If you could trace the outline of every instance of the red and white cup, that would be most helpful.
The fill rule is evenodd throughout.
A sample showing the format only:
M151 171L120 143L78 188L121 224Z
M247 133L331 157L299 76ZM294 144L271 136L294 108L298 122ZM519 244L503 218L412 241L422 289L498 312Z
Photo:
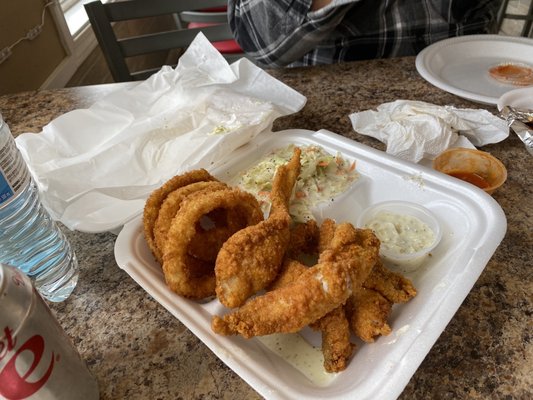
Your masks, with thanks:
M16 400L21 399L53 399L90 400L99 398L98 385L69 339L41 297L34 288L29 278L20 270L0 263L0 399Z

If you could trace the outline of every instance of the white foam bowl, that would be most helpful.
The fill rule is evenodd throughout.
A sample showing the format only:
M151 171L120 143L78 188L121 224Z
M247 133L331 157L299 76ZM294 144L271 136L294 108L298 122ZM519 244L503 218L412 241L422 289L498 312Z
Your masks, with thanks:
M387 212L400 215L405 215L417 218L431 229L434 235L434 240L432 244L416 252L406 253L389 249L382 245L380 249L380 254L384 262L390 267L398 270L402 272L412 272L422 265L428 256L436 247L439 243L442 237L442 233L439 222L432 212L426 208L415 203L403 201L387 201L372 205L365 210L359 217L356 225L360 227L365 227L379 214L383 212Z
M512 106L518 108L529 109L533 109L533 86L529 87L515 89L507 92L502 95L498 100L497 105L499 111L501 111L504 106Z

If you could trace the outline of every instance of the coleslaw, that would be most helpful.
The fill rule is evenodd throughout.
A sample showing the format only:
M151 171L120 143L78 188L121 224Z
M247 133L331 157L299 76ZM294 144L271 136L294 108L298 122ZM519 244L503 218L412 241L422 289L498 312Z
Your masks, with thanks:
M341 154L331 155L321 147L316 145L300 146L301 151L301 171L296 183L289 210L291 216L295 222L304 222L310 219L314 219L311 209L321 203L331 201L346 190L352 183L358 179L359 175L355 169L355 161L350 162L343 158ZM236 185L245 190L255 195L260 202L266 215L270 207L269 195L272 188L272 181L278 167L288 162L292 156L294 147L292 144L284 148L279 149L266 156L258 164L238 175Z

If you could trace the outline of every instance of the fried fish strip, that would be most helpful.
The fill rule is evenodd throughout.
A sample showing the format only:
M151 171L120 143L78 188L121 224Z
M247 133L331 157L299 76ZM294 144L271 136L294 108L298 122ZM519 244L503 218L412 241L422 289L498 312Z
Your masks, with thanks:
M359 288L366 279L374 266L379 261L379 253L380 241L370 229L362 229L354 228L350 223L343 223L337 225L333 236L328 247L321 252L319 258L319 263L344 261L350 264L350 269L353 286L352 290Z
M290 231L290 241L286 253L286 257L293 258L293 259L297 257L302 253L310 255L317 255L318 253L319 227L315 220L310 220L305 223L301 223L294 226Z
M277 276L290 239L290 224L291 220L288 209L293 188L300 171L300 148L295 148L293 157L288 163L279 167L274 178L271 194L272 207L268 219L256 225L242 229L229 238L223 245L218 254L215 265L216 287L216 293L219 300L222 304L229 308L239 307L252 295L268 286Z
M388 270L380 260L374 267L369 276L364 282L363 286L368 289L372 289L378 292L392 303L404 303L408 301L416 295L416 289L410 280L398 273Z
M336 224L334 220L328 218L324 220L320 226L319 233L318 246L318 250L319 254L325 250L330 247L336 228Z
M163 270L166 282L170 289L179 294L189 298L200 299L212 296L215 292L215 281L214 270L209 274L198 275L194 273L194 269L189 262L190 258L188 251L189 245L196 235L196 224L202 217L219 208L230 209L237 208L245 218L248 225L257 224L263 217L259 204L253 195L237 189L227 189L208 193L198 193L190 195L183 201L179 210L171 223L164 246L163 257Z
M323 316L340 304L344 303L351 293L350 288L351 284L348 269L341 263L326 263L317 265L308 269L293 283L249 300L240 308L222 318L214 316L212 323L213 330L217 333L226 335L239 334L246 338L277 333L291 333L299 331L305 326Z
M300 275L309 268L297 260L286 258L283 262L282 266L278 275L276 278L268 288L268 290L274 290L291 284L298 279Z
M387 269L380 260L375 265L360 290L354 292L347 302L346 309L346 313L352 330L358 337L367 342L373 342L377 336L390 334L391 329L387 322L391 312L393 304L406 302L416 295L416 290L412 284L411 281L399 274Z
M363 283L362 287L354 290L345 307L346 314L351 330L364 341L373 342L376 336L389 334L391 329L387 322L394 302L405 302L415 295L416 291L411 282L406 278L385 268L379 258L378 258L370 273ZM319 248L327 247L331 241L335 223L331 220L325 220L321 227L320 232Z
M320 331L322 335L322 350L324 358L324 369L328 372L339 372L346 369L349 360L355 348L355 344L351 343L350 338L350 326L345 312L345 308L342 304L312 324L311 325L312 328Z
M320 256L318 264L306 270L292 283L249 300L240 308L222 317L214 316L212 322L212 329L217 333L226 335L239 334L247 338L266 334L297 332L307 325L317 320L344 303L351 294L354 287L359 287L370 272L378 257L379 241L371 231L355 229L351 224L340 224L337 228L330 247Z
M327 372L339 372L345 369L350 358L355 348L354 344L350 342L350 327L343 305L341 305L309 325L315 330L320 330L322 337L322 350L324 357L324 367ZM302 273L309 268L295 260L286 259L283 264L282 269L278 277L270 289L274 289L288 285L295 281Z
M392 303L376 291L364 288L361 289L353 293L350 297L347 303L346 309L352 331L361 339L366 342L374 342L375 338L380 335L390 335L391 329L387 322L392 308Z
M349 359L355 350L355 346L350 340L350 326L346 314L344 305L340 305L322 318L310 325L314 330L320 330L322 335L322 350L324 357L324 367L327 372L338 372L345 369ZM320 227L318 241L318 250L321 253L330 247L333 240L336 228L336 223L330 219L326 219Z
M186 186L192 183L203 181L215 181L217 180L204 169L199 169L175 176L167 181L162 186L151 193L145 204L143 215L143 226L145 239L150 249L154 255L159 254L154 238L154 227L161 205L168 194L181 187Z

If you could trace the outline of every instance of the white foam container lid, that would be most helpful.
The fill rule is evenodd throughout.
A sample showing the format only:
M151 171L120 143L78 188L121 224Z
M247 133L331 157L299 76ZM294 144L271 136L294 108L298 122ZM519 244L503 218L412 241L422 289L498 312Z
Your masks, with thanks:
M297 145L318 144L334 155L338 150L347 159L356 161L356 168L361 177L350 189L334 201L316 210L318 223L325 218L356 223L359 213L370 205L389 200L403 200L418 203L432 211L440 222L443 233L442 241L432 253L432 257L415 272L407 275L413 282L419 294L408 303L394 306L389 322L393 331L390 335L381 337L371 344L358 343L357 349L346 370L338 374L325 386L317 385L283 359L270 351L256 339L246 339L236 336L226 337L213 333L210 326L212 314L222 314L227 310L216 300L201 302L192 301L174 294L166 286L161 268L154 260L145 242L140 217L126 224L117 237L115 248L116 261L140 286L184 324L222 360L260 394L269 399L305 398L310 399L395 399L399 395L469 292L506 233L506 218L500 206L492 197L474 186L428 168L392 157L387 154L328 131L287 130L280 132L262 134L238 150L227 160L223 160L211 171L220 179L227 182L239 172L256 163L270 151L293 143Z

